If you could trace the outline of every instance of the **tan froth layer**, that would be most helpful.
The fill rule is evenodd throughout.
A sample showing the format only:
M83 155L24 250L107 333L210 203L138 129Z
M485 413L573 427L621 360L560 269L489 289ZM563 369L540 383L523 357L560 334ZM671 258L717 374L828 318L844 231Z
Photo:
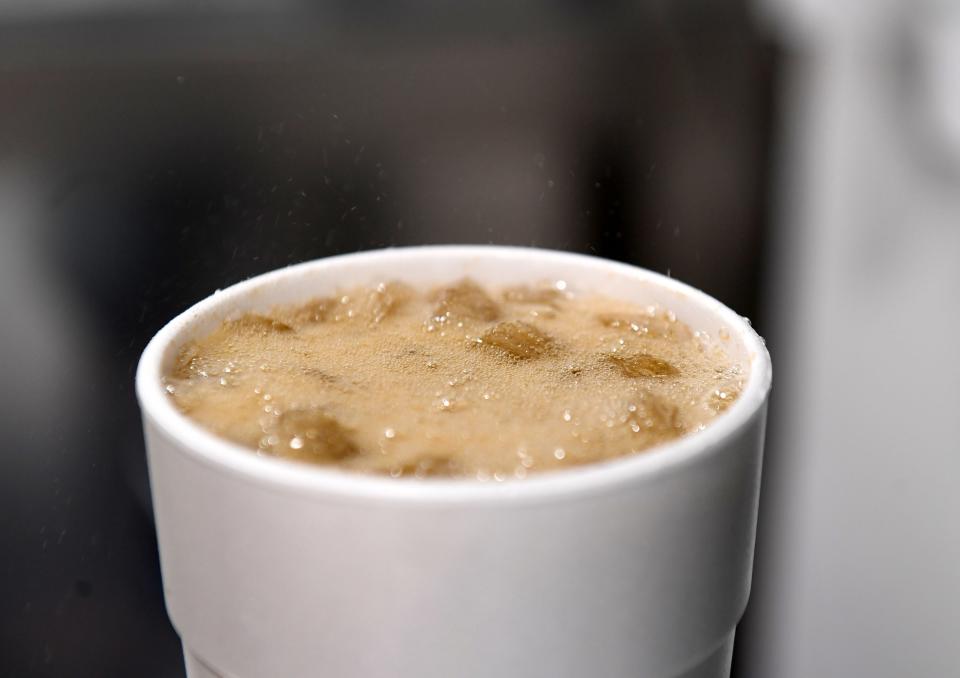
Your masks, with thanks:
M394 476L445 476L500 480L633 454L703 428L736 399L743 385L742 367L664 308L638 306L598 296L568 292L562 283L491 291L466 280L421 292L399 283L387 283L272 311L269 316L249 314L225 322L211 334L184 347L165 383L178 409L210 430L263 454Z

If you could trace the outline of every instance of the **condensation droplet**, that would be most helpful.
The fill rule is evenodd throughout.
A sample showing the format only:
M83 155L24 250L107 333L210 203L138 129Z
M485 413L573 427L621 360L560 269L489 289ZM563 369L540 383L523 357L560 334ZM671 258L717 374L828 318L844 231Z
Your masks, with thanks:
M565 449L559 447L554 450L554 457L558 460L563 460L566 455Z
M302 449L304 442L299 436L295 436L291 438L289 444L290 448L295 449Z

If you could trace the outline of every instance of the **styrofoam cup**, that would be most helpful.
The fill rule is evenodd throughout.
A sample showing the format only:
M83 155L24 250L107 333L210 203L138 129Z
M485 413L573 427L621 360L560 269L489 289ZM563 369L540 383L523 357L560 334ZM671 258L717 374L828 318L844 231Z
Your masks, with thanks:
M351 677L712 678L728 675L734 632L749 596L767 398L772 370L764 344L745 320L703 292L646 270L596 258L544 250L480 246L390 249L322 259L261 275L203 300L165 326L146 347L137 371L137 391L142 409L166 603L171 620L183 641L189 678L216 676L239 678ZM394 480L260 456L208 432L176 411L160 380L185 341L210 331L230 314L302 301L346 287L396 279L419 285L447 282L465 276L492 286L563 279L573 291L588 291L643 304L660 303L693 328L726 338L727 352L750 367L745 389L732 407L703 431L638 455L502 483L465 480Z

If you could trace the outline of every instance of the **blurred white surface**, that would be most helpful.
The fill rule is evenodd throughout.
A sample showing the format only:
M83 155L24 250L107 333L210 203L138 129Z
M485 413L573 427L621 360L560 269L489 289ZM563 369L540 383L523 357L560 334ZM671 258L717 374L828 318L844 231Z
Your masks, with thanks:
M75 418L70 404L84 388L65 376L82 373L92 360L78 361L76 356L90 353L84 324L75 310L72 292L61 279L51 274L43 256L41 231L45 213L36 179L40 173L19 157L17 163L0 163L0 312L3 318L0 334L0 352L6 383L15 387L15 392L7 391L2 421L13 446L0 456L0 468L12 476L24 472L25 467L38 467L42 462L25 443L38 431L47 430L53 412L61 423Z
M955 676L960 670L960 653L954 641L960 626L960 497L960 444L956 428L960 399L960 174L951 170L950 128L931 123L945 112L926 107L960 97L958 70L943 70L960 46L950 41L925 44L924 37L960 34L938 14L919 14L922 5L873 5L868 26L856 12L811 13L817 2L793 2L780 27L798 39L787 65L779 193L779 220L771 265L772 338L778 370L758 545L761 568L754 587L751 652L740 661L742 675L752 678Z

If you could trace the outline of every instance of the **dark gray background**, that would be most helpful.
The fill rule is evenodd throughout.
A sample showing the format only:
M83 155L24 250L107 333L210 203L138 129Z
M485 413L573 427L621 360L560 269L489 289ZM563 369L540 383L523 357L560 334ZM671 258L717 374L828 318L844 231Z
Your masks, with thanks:
M0 11L0 343L4 380L0 398L0 431L0 676L179 676L183 670L179 645L163 607L133 378L135 362L149 337L172 316L217 288L279 266L336 253L383 246L446 242L491 242L568 249L636 263L698 285L763 326L761 280L767 221L779 51L759 33L743 3L578 1L553 3L477 3L472 9L429 2L334 2L235 7L109 3L76 9L50 4L8 6ZM737 638L738 652L750 645L749 625Z

